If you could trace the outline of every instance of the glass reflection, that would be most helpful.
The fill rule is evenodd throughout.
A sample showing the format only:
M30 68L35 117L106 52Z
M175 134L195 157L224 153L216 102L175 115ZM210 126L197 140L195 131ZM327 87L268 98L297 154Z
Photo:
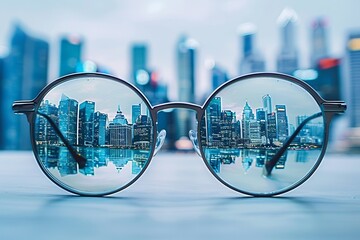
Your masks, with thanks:
M324 125L322 116L310 118L314 114L321 112L320 107L309 93L293 83L279 79L269 78L258 78L249 80L239 81L221 90L216 96L212 98L207 106L205 114L200 123L200 139L205 157L213 171L223 180L234 187L244 191L263 193L279 191L292 185L302 179L314 166L322 149L324 133ZM277 159L271 174L263 175L263 167L273 159ZM288 142L291 136L304 121L305 125L292 141ZM276 154L284 146L288 145L283 154L277 158Z
M152 121L147 108L143 100L126 86L120 83L96 78L85 78L67 82L54 88L45 96L38 109L39 113L47 115L49 119L40 115L36 115L34 132L37 151L42 165L57 179L75 189L81 191L111 191L126 185L140 173L150 158L153 134ZM55 127L58 129L74 150L86 160L85 166L81 168L56 132ZM109 92L117 92L110 100L108 96ZM82 92L80 86L87 90Z

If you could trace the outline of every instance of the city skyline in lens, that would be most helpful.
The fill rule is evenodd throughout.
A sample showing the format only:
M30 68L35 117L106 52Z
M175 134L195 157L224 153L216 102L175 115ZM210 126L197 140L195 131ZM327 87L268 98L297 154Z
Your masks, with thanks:
M199 57L197 64L199 69L196 86L197 92L210 85L205 63L207 59L213 59L228 70L231 76L237 75L240 49L239 42L238 26L247 22L253 22L257 27L256 45L259 51L263 53L266 61L266 70L275 70L275 59L280 47L279 30L277 20L284 7L291 7L298 15L296 38L298 44L301 67L307 67L310 60L310 30L312 22L321 15L327 19L329 50L331 56L343 57L347 33L352 29L360 27L357 21L357 11L360 7L360 1L344 1L340 8L336 2L330 1L279 1L271 2L242 0L238 1L231 0L218 2L214 1L179 2L151 1L123 2L111 0L104 1L100 3L87 4L83 1L70 2L62 4L40 0L35 4L25 1L17 0L13 1L5 0L3 11L0 18L4 28L0 29L0 55L5 55L8 49L8 37L11 33L10 29L14 21L20 22L32 33L49 41L51 46L51 61L49 80L57 78L58 68L59 38L64 34L75 34L84 38L84 57L105 66L116 75L127 80L130 79L129 46L134 42L144 42L148 44L150 49L149 60L151 67L159 71L162 80L170 83L170 94L172 99L177 87L175 61L174 57L176 41L183 32L199 42ZM18 9L19 4L25 10ZM192 9L202 9L196 12Z

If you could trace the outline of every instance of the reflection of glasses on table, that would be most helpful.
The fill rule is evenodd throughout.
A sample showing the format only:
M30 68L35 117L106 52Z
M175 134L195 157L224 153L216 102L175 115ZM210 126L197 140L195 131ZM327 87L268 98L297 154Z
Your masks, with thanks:
M97 196L109 194L122 190L135 182L148 166L151 159L163 145L166 134L165 130L158 131L157 127L158 115L160 111L179 108L192 110L196 112L197 129L189 131L189 136L197 153L201 156L211 173L221 182L235 191L256 196L269 196L284 193L300 185L312 175L323 158L327 144L330 120L336 113L343 113L346 109L346 103L339 101L325 101L310 87L304 82L289 76L273 73L257 73L236 78L227 82L212 93L203 106L180 102L168 103L152 106L140 91L126 81L107 75L91 73L83 73L63 77L46 86L35 99L30 101L16 101L13 105L14 112L26 114L30 127L33 150L39 165L45 174L55 183L66 190L81 195Z

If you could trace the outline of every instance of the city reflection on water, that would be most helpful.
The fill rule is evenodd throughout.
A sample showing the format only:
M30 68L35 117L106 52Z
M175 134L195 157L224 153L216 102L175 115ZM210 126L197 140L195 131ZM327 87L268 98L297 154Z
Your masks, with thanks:
M221 167L225 165L237 164L239 161L241 164L244 172L248 172L252 167L259 168L263 168L266 162L271 160L275 155L279 149L260 149L256 148L252 149L215 149L205 148L205 156L209 164L213 170L217 173L221 173ZM300 150L302 149L292 150L289 149L285 151L283 155L279 159L275 166L275 169L286 169L287 162L291 161L299 164L306 163L310 161L316 161L321 151L320 149L314 149L310 150L308 149Z
M114 148L88 147L73 147L77 152L87 160L84 168L79 169L78 165L74 158L71 155L69 151L66 147L49 145L43 144L45 145L37 145L38 153L42 163L47 169L57 169L61 177L64 177L68 175L74 175L79 173L88 176L94 176L96 169L108 167L113 167L119 173L121 173L122 169L129 164L131 165L131 174L136 175L142 170L149 158L150 154L150 150L119 149Z

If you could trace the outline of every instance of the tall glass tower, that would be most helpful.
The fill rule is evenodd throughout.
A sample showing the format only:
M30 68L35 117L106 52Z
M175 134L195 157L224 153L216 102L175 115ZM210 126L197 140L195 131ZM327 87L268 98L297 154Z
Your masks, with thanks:
M77 144L77 137L78 129L77 125L78 121L78 102L75 100L70 98L63 94L60 101L58 109L59 119L59 128L62 133L64 136L69 142L69 143L74 145Z
M311 34L311 63L312 67L316 67L318 65L319 61L320 60L329 57L328 54L327 30L327 23L325 19L323 18L318 18L312 23Z
M38 93L47 83L49 48L49 44L43 40L28 35L21 26L15 25L11 39L9 55L4 59L3 68L3 79L2 88L0 94L0 108L1 112L0 117L2 123L3 129L0 136L2 139L3 146L0 147L4 149L11 149L26 150L31 148L28 125L26 119L13 114L11 107L13 101L21 99L33 99Z
M265 71L265 62L263 58L260 53L259 53L255 47L255 41L256 29L255 25L254 25L250 23L248 23L240 25L239 29L240 37L242 45L242 50L241 54L242 56L240 62L240 74L243 74L255 72L260 72Z
M144 74L147 74L143 71L148 71L148 65L147 67L148 58L148 54L147 45L143 43L136 43L131 46L131 77L134 84L139 87L139 85L145 85L146 83L144 82L146 79L144 79ZM149 80L149 76L147 76L147 80L148 82Z
M279 54L277 58L277 71L283 73L293 75L294 71L298 69L298 53L296 41L297 37L296 36L296 29L297 15L295 11L289 8L285 8L280 15L278 19L278 23L280 28L280 40L281 42Z
M92 145L94 141L94 118L95 106L95 102L89 101L84 101L84 102L80 104L79 110L79 114L78 135L78 144L82 146L87 145Z
M350 114L350 127L360 127L360 94L359 96L360 88L360 31L356 32L350 33L348 38L347 45L347 57L349 73L350 90L349 107L348 109Z
M135 104L133 105L132 106L132 124L136 124L134 123L138 120L137 119L141 114L141 104Z
M188 102L195 103L195 64L197 44L195 40L190 38L186 36L182 36L179 40L177 44L177 65L178 87L178 100L184 102ZM183 136L188 136L188 131L192 128L191 115L190 111L183 111L179 110L177 115L178 139Z
M60 44L60 63L59 76L63 76L69 74L77 72L77 68L81 62L82 60L82 55L83 41L80 37L74 36L66 36L61 39Z
M277 105L275 106L276 110L277 129L277 136L279 141L285 141L288 136L288 119L286 111L286 106L284 105Z

